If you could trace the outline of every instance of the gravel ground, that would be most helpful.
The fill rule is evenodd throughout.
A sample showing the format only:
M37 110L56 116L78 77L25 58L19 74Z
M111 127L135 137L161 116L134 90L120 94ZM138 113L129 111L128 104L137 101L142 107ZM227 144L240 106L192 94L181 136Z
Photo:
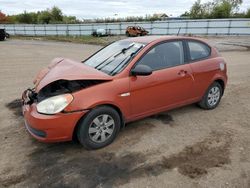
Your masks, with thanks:
M214 187L250 187L250 100L250 51L246 49L250 44L250 37L213 38L209 37L209 41L216 45L228 62L228 68L229 82L220 105L212 111L205 111L193 105L187 106L150 117L127 125L117 138L114 143L107 147L96 151L87 151L78 144L72 142L52 144L43 144L35 140L26 132L20 110L20 96L23 90L30 86L37 71L44 67L55 57L66 57L78 60L83 59L101 47L99 46L58 42L38 41L9 40L0 43L0 103L1 107L0 116L0 187L117 187Z

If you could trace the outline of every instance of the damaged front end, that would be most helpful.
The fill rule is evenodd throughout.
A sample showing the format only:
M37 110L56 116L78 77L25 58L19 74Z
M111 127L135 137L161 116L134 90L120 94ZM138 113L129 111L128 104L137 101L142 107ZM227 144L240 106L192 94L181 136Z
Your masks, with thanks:
M106 74L80 62L77 62L69 59L59 58L55 58L52 62L48 67L40 71L37 75L34 81L35 87L32 89L28 89L23 93L22 97L24 105L31 105L36 102L36 111L42 114L55 114L62 111L64 109L73 101L72 93L107 81L111 81L113 78Z
M25 90L22 96L23 104L28 105L30 105L34 103L38 103L48 98L63 94L76 92L77 91L105 82L105 80L57 80L47 85L37 92L36 92L35 88Z
M37 102L39 102L47 98L55 96L60 94L71 93L87 88L101 83L106 82L102 80L59 80L49 84L40 90L37 94Z
M34 88L32 89L29 88L23 92L22 97L22 101L23 105L30 105L34 103L37 99L37 92L36 94Z

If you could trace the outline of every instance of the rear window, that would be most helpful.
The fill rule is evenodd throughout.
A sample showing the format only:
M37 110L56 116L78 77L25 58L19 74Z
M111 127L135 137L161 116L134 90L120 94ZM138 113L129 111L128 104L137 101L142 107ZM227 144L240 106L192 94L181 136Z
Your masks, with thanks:
M191 60L197 60L205 58L209 56L210 54L210 47L203 43L194 41L189 41L188 44L190 52L190 56Z

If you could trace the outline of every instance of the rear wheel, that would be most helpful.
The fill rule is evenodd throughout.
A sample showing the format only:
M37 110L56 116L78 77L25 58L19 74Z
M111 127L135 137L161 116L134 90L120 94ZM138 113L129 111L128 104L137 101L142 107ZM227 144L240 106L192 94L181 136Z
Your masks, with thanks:
M213 109L217 107L221 99L223 93L223 89L221 85L217 82L214 82L208 89L202 99L198 104L201 108L206 109Z
M100 106L90 111L81 121L78 129L77 136L79 141L85 148L90 149L96 149L104 147L108 145L113 142L113 141L117 135L120 129L121 123L120 117L117 111L114 109L108 106Z

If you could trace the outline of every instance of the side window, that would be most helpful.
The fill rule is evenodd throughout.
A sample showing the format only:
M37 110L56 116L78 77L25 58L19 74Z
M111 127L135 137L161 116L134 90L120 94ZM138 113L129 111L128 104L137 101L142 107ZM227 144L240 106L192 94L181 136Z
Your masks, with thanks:
M189 41L188 44L190 52L190 56L191 60L196 60L208 57L210 54L210 48L206 45L200 42Z
M172 42L168 42L160 44L151 49L147 54L143 56L143 58L137 63L140 64L146 65L150 67L154 70L164 69L164 68L176 66L183 64L184 64L184 59L183 46L181 41L176 41Z

